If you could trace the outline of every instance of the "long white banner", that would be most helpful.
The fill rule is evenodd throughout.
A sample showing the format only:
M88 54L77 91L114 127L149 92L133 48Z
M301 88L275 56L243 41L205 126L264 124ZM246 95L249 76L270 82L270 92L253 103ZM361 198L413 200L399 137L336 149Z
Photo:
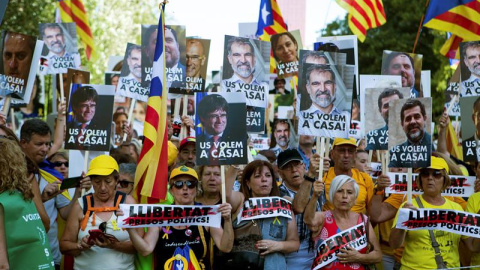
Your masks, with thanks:
M396 228L407 230L417 230L426 229L431 230L435 229L467 236L479 238L480 236L480 215L467 212L443 209L424 209L414 210L406 208L401 208L399 211Z
M442 196L465 197L471 196L474 192L474 182L476 178L475 176L469 176L449 175L451 181L451 185L446 190L442 192ZM387 194L407 194L407 185L408 173L388 173L387 175L389 176L392 184L388 187L385 190ZM412 194L422 194L423 192L417 187L415 179L418 174L412 174Z
M211 206L201 205L193 205L189 206L181 205L169 205L147 204L120 204L120 208L124 214L123 216L119 216L118 221L119 227L124 228L148 227L198 225L221 228L221 214L218 210L218 205Z
M292 204L290 201L280 197L259 197L255 198L251 198L245 201L243 209L239 213L237 217L237 222L239 223L244 220L264 219L265 218L283 216L292 219Z

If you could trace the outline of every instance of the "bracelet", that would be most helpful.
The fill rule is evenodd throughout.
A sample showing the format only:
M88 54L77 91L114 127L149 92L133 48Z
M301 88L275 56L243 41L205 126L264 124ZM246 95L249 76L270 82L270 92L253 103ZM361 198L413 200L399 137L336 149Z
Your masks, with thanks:
M314 183L316 180L316 178L314 178L310 177L305 174L304 175L304 179L312 183Z
M379 190L375 189L374 192L375 195L385 195L385 190Z

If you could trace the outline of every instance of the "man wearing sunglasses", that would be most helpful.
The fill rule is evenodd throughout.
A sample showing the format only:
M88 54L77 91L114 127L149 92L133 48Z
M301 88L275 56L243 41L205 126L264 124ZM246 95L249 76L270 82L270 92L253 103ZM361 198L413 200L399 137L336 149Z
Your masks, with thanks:
M124 194L130 195L134 187L134 183L136 167L136 164L132 163L123 163L119 164L119 181L118 181L116 190L119 191L126 193Z

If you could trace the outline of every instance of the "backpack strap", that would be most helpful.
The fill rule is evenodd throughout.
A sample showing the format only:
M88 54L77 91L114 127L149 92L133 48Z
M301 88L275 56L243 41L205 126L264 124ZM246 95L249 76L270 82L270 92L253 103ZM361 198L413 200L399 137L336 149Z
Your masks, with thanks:
M203 270L205 267L203 261L207 254L208 249L207 244L208 244L206 240L203 226L199 225L198 224L198 228L200 236L203 246L203 253L202 257L199 260L199 264L203 265L202 268Z
M438 269L444 269L446 265L441 254L441 252L439 248L439 245L433 232L433 230L428 230L431 239L432 245L433 249L434 247L435 256L435 260ZM419 207L420 208L424 208L419 195L415 199Z
M88 219L92 216L92 225L95 226L95 217L94 213L99 212L105 212L114 211L116 214L116 210L118 210L119 204L124 202L126 198L126 194L121 192L117 192L115 193L114 202L114 207L94 207L94 205L93 194L88 194L83 197L82 198L84 206L83 209L84 217L81 223L81 228L83 232L85 230L88 223Z

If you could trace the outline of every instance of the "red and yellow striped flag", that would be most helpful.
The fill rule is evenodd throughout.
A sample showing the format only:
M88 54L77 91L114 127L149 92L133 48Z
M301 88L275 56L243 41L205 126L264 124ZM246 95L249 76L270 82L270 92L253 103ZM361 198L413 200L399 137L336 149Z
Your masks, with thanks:
M58 4L60 12L62 22L74 22L76 25L77 32L81 40L84 45L87 58L90 60L91 56L94 55L94 48L93 37L88 21L87 16L82 0L59 0Z
M348 23L351 30L358 38L362 43L365 40L368 29L375 28L385 24L386 20L385 12L383 6L382 0L336 0L338 4L348 12Z
M258 20L256 36L261 40L266 41L270 41L270 36L275 34L282 33L287 31L287 26L284 21L281 13L280 9L276 0L262 0L260 5L259 20ZM275 74L275 60L273 56L273 50L271 50L270 57L270 72Z
M160 202L160 200L165 200L167 195L168 174L167 115L167 92L165 66L165 60L164 21L163 10L161 9L157 34L157 42L154 57L153 69L144 127L144 134L145 138L137 166L135 177L134 195L139 202L151 204Z

